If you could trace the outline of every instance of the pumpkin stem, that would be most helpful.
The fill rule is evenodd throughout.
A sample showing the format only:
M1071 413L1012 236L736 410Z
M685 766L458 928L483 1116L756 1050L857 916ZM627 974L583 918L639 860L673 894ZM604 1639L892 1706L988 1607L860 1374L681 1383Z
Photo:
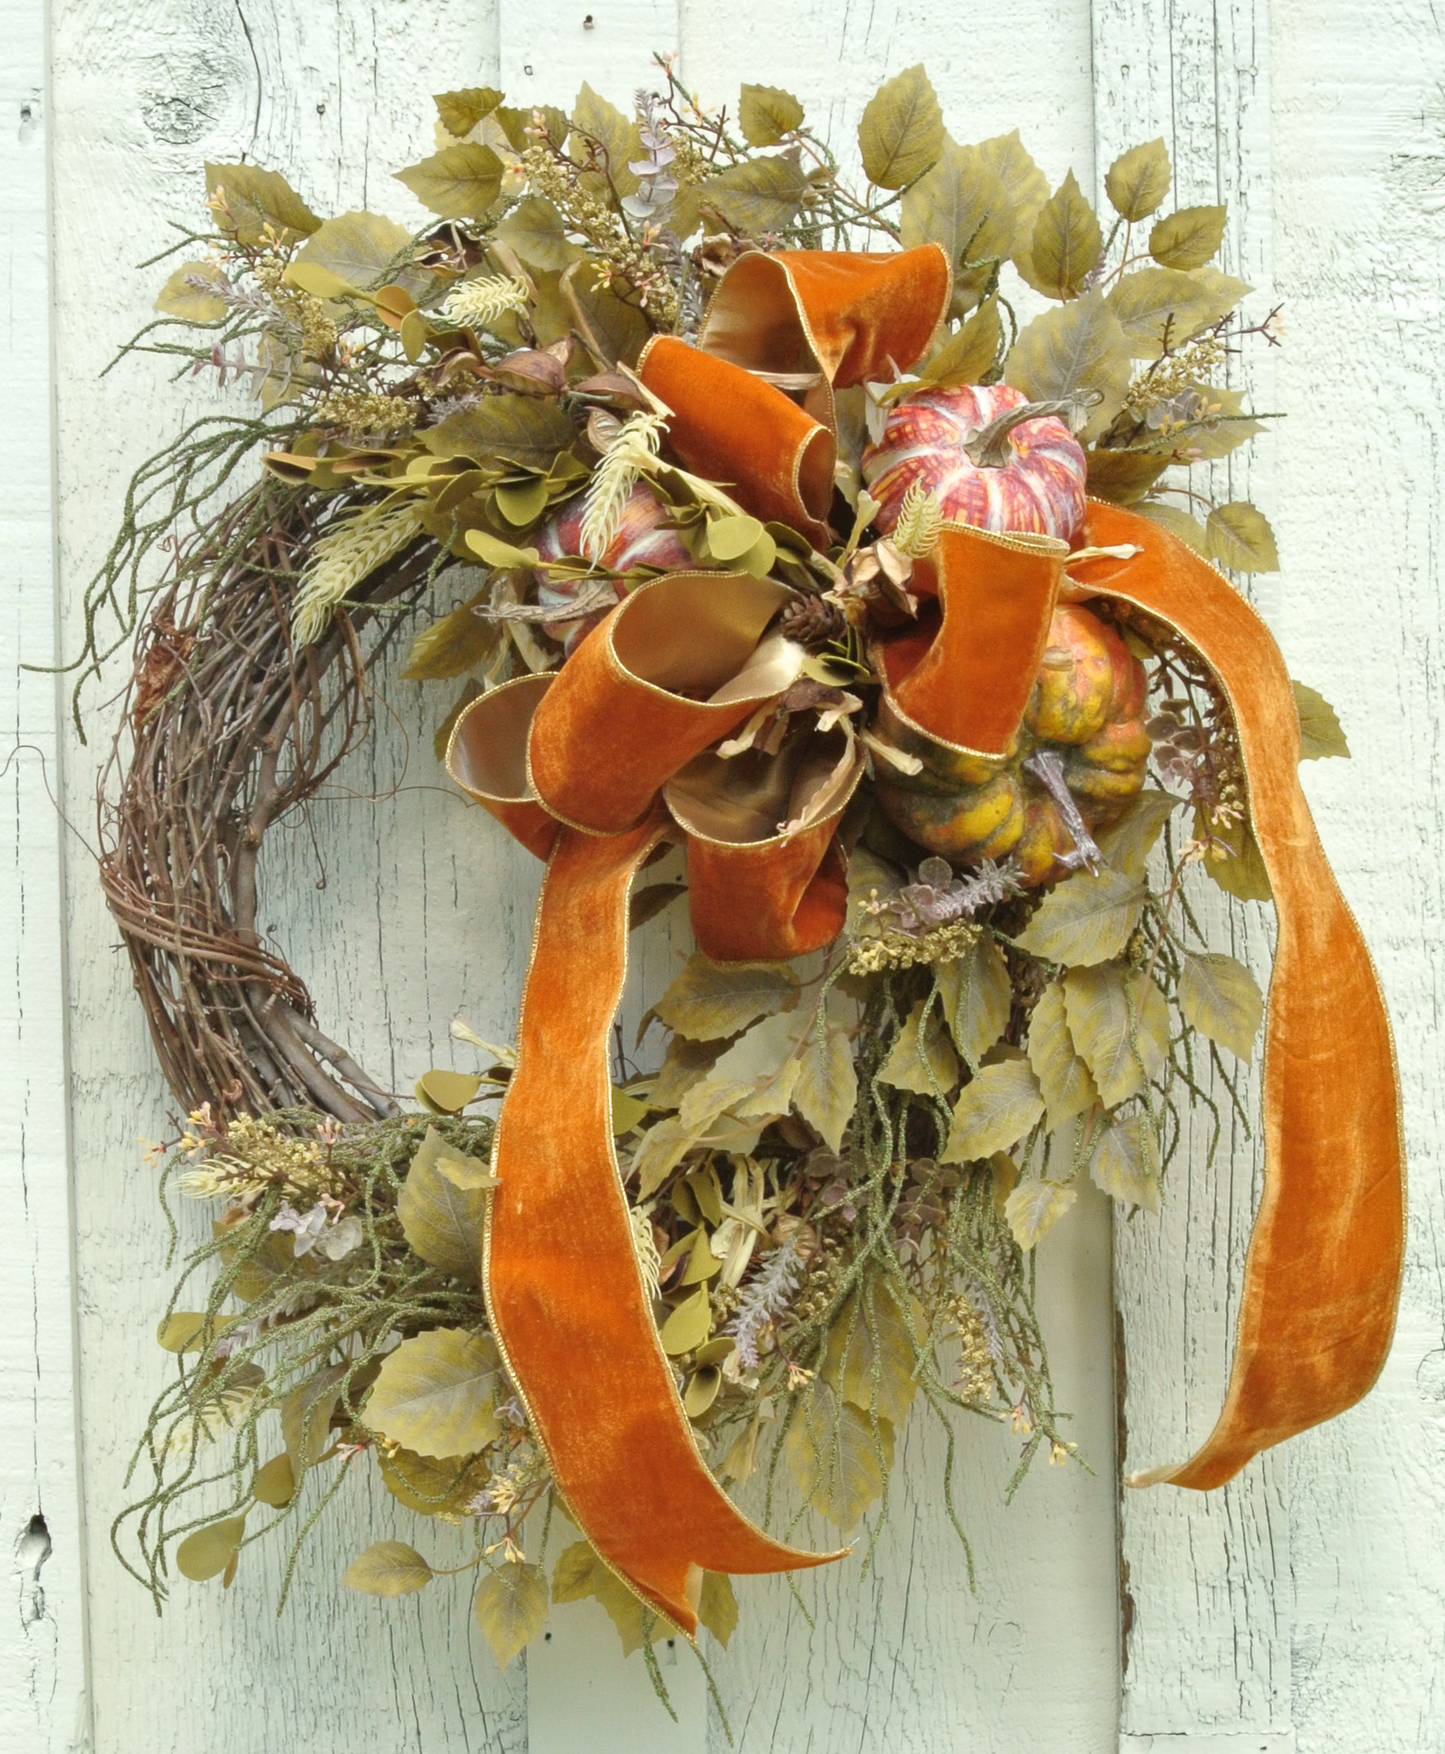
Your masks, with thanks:
M962 447L976 467L1001 467L1013 461L1013 449L1008 440L1013 428L1025 421L1052 416L1061 417L1072 428L1072 421L1080 406L1074 400L1051 400L1025 403L1006 410L972 435Z
M1056 753L1042 749L1027 758L1023 765L1040 783L1056 804L1065 826L1075 842L1075 852L1060 856L1060 862L1070 869L1077 869L1081 866L1098 875L1105 863L1102 852L1089 831L1067 786L1062 762Z

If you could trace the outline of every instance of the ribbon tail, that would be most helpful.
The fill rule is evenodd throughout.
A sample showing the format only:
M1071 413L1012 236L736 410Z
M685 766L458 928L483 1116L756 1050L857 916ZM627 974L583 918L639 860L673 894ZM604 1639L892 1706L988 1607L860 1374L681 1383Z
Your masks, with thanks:
M1131 1476L1130 1485L1170 1484L1208 1490L1232 1478L1256 1453L1349 1408L1369 1390L1383 1365L1393 1334L1403 1266L1405 1185L1398 1077L1388 1015L1366 944L1330 869L1298 781L1299 723L1283 658L1263 622L1224 578L1151 522L1115 507L1090 506L1090 540L1101 544L1134 542L1143 553L1117 567L1089 563L1089 588L1135 605L1172 626L1209 664L1233 707L1243 757L1252 824L1273 888L1279 935L1268 999L1263 1082L1266 1187L1250 1241L1230 1382L1219 1422L1201 1448L1184 1463Z
M500 1183L492 1199L485 1236L484 1280L494 1333L570 1512L601 1557L651 1606L692 1637L701 1571L757 1573L812 1566L843 1556L800 1552L768 1538L736 1509L706 1468L680 1402L641 1277L612 1141L608 1037L627 973L627 897L634 873L668 827L660 809L627 834L597 836L562 827L544 879L519 1027L517 1064L498 1121L493 1164Z

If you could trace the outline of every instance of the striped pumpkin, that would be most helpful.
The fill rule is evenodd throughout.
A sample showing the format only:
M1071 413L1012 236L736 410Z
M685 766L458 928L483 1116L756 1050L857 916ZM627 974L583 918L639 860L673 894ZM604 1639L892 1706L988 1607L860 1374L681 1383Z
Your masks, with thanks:
M896 526L905 494L916 483L936 496L947 519L998 532L1013 531L1039 533L1074 542L1084 522L1086 464L1083 450L1062 420L1049 416L1022 421L1006 435L1007 459L1000 465L975 463L965 447L997 417L1028 402L1022 392L1005 385L924 389L904 397L890 410L880 441L865 448L861 469L870 493L881 504L876 523L886 536Z
M643 567L664 571L695 569L696 565L675 530L663 527L670 513L643 484L636 485L627 501L615 536L600 558L600 566L619 575ZM581 534L586 494L579 494L566 502L539 530L534 543L542 562L582 555ZM625 594L620 584L613 584L613 599L574 620L549 621L545 628L552 638L561 641L568 656L580 641ZM579 594L592 595L599 580L551 578L543 566L538 568L538 602L549 608L561 608Z
M1152 742L1144 722L1146 674L1117 632L1084 607L1062 604L1055 610L1040 670L1022 724L1008 755L997 758L963 754L936 743L903 721L884 701L877 728L888 741L923 764L912 776L880 761L875 782L880 805L892 822L918 844L962 864L1013 858L1025 885L1033 887L1063 875L1080 842L1030 760L1044 753L1056 757L1058 774L1087 830L1112 824L1143 785Z

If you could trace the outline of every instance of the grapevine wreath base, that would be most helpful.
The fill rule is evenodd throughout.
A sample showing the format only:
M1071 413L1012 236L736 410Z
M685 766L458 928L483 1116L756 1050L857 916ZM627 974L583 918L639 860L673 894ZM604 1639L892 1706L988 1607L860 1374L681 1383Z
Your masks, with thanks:
M246 165L207 166L208 215L137 344L259 397L258 412L202 419L139 471L118 542L87 600L91 674L107 615L139 633L134 676L101 796L102 873L166 1078L190 1117L164 1147L162 1187L215 1203L212 1236L190 1255L158 1337L179 1362L136 1451L146 1488L116 1524L117 1551L161 1600L173 1573L230 1583L249 1544L289 1524L287 1589L307 1531L361 1466L438 1525L435 1556L383 1539L354 1560L346 1584L385 1597L464 1571L481 1629L504 1665L541 1628L550 1602L598 1596L631 1650L703 1622L725 1643L738 1613L729 1576L840 1559L790 1544L806 1510L877 1540L899 1427L920 1408L949 1434L940 1489L952 1520L956 1413L980 1415L1019 1440L1018 1466L1073 1458L1033 1306L1033 1249L1089 1176L1125 1207L1155 1209L1189 1109L1233 1105L1266 1006L1247 969L1205 945L1200 885L1275 904L1279 926L1262 1076L1266 1168L1225 1411L1193 1459L1139 1478L1204 1488L1365 1392L1388 1345L1400 1268L1403 1166L1389 1029L1367 953L1321 853L1295 774L1299 757L1348 753L1329 707L1288 679L1265 628L1219 570L1275 565L1269 526L1248 503L1210 504L1207 467L1259 429L1229 374L1248 289L1213 266L1224 209L1159 210L1171 179L1162 141L1127 152L1108 172L1108 237L1071 175L1052 193L1015 136L955 145L921 67L886 82L863 114L859 194L786 92L745 86L736 119L701 109L665 66L630 118L584 87L571 118L475 88L438 97L438 151L399 175L438 219L416 237L375 213L320 220L281 176ZM428 1070L407 1109L319 1027L303 981L257 927L258 864L268 831L304 811L371 727L378 662L406 629L408 682L459 684L436 738L454 781L547 864L515 1048L451 1029L478 1071ZM686 894L698 945L627 1051L612 1035L632 928ZM1021 325L1009 292L1017 275L1045 304ZM726 1496L753 1480L767 1534ZM551 1512L562 1508L578 1536L557 1550Z

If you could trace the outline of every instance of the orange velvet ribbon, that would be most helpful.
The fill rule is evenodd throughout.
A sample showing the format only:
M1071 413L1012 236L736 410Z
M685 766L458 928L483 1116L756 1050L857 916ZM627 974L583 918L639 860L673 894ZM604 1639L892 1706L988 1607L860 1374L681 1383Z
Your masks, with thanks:
M1135 605L1171 625L1208 663L1230 702L1238 730L1252 824L1272 886L1279 929L1268 999L1263 1071L1265 1187L1250 1243L1226 1404L1211 1435L1187 1462L1131 1476L1131 1485L1171 1484L1209 1490L1234 1476L1258 1452L1343 1411L1365 1395L1382 1368L1393 1334L1404 1256L1405 1166L1398 1079L1388 1015L1368 950L1325 857L1298 779L1299 725L1288 674L1274 639L1247 602L1219 573L1150 521L1114 506L1090 503L1086 541L1099 545L1133 544L1139 551L1131 560L1096 559L1079 567L1091 591Z
M518 1062L498 1123L484 1280L493 1327L564 1499L599 1554L646 1600L691 1635L702 1569L766 1571L824 1562L776 1544L734 1510L703 1463L657 1340L635 1256L610 1133L606 1040L625 972L626 896L634 871L663 834L687 841L693 926L701 948L720 959L784 958L830 943L845 919L844 864L833 833L860 771L854 745L819 763L805 750L722 762L713 748L778 689L758 644L786 589L736 575L692 573L655 580L618 606L556 675L524 678L482 697L458 720L448 758L453 777L534 852L549 859L523 1005ZM1402 1254L1403 1168L1390 1031L1368 956L1321 852L1295 777L1299 733L1287 680L1270 635L1225 580L1145 519L1095 505L1090 540L1139 546L1133 562L1089 561L1089 590L1136 603L1173 625L1214 667L1236 710L1253 820L1281 913L1265 1061L1266 1194L1251 1248L1230 1396L1216 1431L1193 1461L1153 1477L1204 1488L1228 1478L1259 1450L1350 1405L1374 1380L1389 1341ZM831 389L912 365L948 307L951 279L943 253L931 247L886 257L808 253L743 257L719 285L699 349L667 338L646 349L639 375L672 410L667 441L685 464L727 486L749 511L819 533L832 470ZM878 650L893 708L928 734L959 749L999 754L1018 728L1062 582L1062 545L950 526L918 582L938 603Z

